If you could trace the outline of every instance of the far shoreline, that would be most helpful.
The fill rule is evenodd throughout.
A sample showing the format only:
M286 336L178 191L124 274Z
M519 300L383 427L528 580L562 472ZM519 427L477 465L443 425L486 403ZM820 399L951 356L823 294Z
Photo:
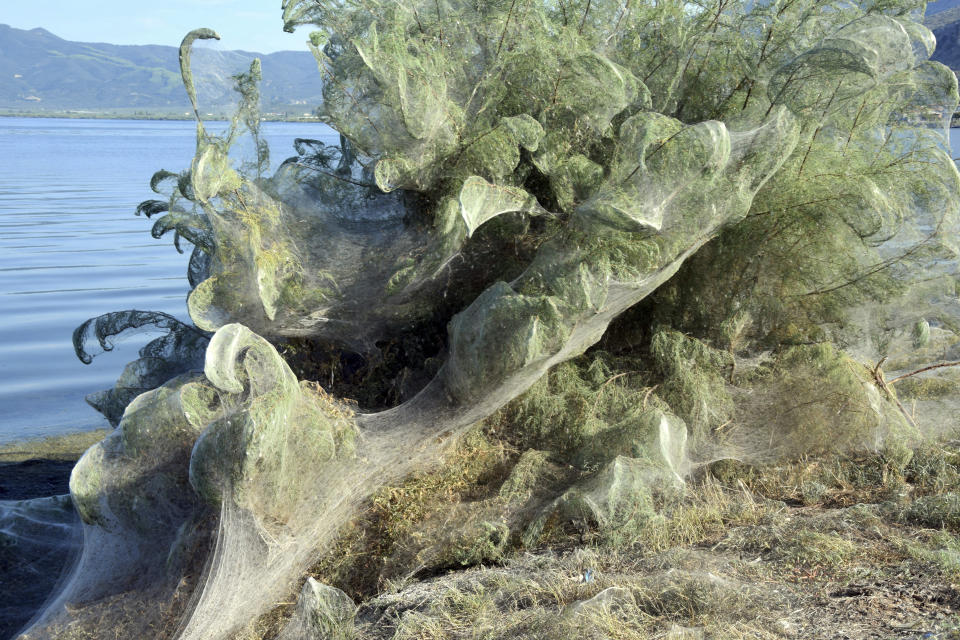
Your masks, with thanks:
M27 112L0 112L0 117L7 118L61 119L90 120L135 120L158 121L195 121L194 115L136 113L126 114L127 113L83 112L64 111L47 113ZM262 114L260 122L291 122L324 124L320 119L315 117ZM205 119L211 121L228 121L231 115L223 113L205 114Z
M155 113L128 113L92 112L81 112L70 110L50 112L8 112L0 111L0 117L5 118L67 119L110 120L180 121L192 121L196 118L191 114ZM260 122L282 122L327 124L315 116L294 116L287 114L268 113L261 114ZM225 113L208 113L204 115L204 121L228 121L233 115ZM949 128L960 128L960 112L952 118Z

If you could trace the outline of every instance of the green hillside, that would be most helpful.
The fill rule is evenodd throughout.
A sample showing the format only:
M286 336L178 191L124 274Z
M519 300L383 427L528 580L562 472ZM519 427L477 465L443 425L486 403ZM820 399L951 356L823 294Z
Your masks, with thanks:
M43 29L23 30L0 24L0 113L61 113L70 111L135 115L156 114L183 115L190 107L180 79L177 48L173 46L143 45L137 46L66 41ZM231 89L233 75L244 70L254 57L261 57L263 71L262 94L263 112L297 115L311 112L320 101L321 80L310 52L279 52L263 55L242 51L226 51L197 47L194 66L200 84L204 89L200 96L201 110L219 114L227 109L236 95Z
M927 17L924 24L933 31L937 41L936 49L931 59L942 63L949 67L956 72L960 69L960 7L953 7Z

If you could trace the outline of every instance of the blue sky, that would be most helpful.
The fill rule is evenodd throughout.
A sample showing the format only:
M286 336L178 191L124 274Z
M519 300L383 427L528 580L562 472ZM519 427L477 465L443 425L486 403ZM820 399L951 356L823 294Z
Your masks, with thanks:
M223 49L242 49L266 54L280 50L305 50L310 27L301 27L294 35L282 32L281 0L166 0L146 2L141 0L1 0L0 23L23 29L42 27L65 39L88 42L105 42L117 44L159 44L175 46L189 30L199 27L209 27L218 31L223 38L220 43L204 42ZM960 0L941 0L928 7L928 13L960 5Z
M65 39L88 42L105 42L117 44L149 44L178 45L183 36L194 27L214 28L222 37L219 47L225 49L241 49L263 53L281 50L305 50L310 27L301 27L294 35L282 32L281 0L164 0L159 3L134 0L4 0L0 15L0 22L21 29L41 27Z

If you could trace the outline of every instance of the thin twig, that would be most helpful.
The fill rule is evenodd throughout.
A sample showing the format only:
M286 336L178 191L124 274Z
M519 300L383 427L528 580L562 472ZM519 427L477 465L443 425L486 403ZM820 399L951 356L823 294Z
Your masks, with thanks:
M714 432L717 433L721 432L721 431L729 425L730 425L734 422L731 420L727 420L727 421L720 425L714 428Z
M891 380L886 382L886 384L891 385L902 379L909 377L928 371L940 368L956 366L960 366L960 361L952 361L954 362L949 362L932 365L901 375Z
M591 6L592 1L588 0L581 22L578 29L578 35L582 34L583 29Z
M357 186L369 188L375 187L375 185L358 181L321 169L314 165L313 165L296 161L292 163L296 166L311 170L329 177L335 179Z
M590 413L595 415L600 399L600 393L604 387L613 381L622 377L633 374L640 373L637 371L628 371L613 376L609 378L600 385L597 390L596 395L596 399L592 409Z
M902 403L898 400L886 381L881 367L887 358L883 357L871 371L876 385L887 394L888 398L894 402L902 414L914 429L918 428L914 418L906 410Z
M655 384L647 390L644 396L642 403L642 408L646 411L647 402L650 396L653 392L660 384Z
M516 4L516 0L513 1L508 12L508 14L504 24L504 28L499 40L496 55L498 58L508 29L510 20L512 16L514 8Z

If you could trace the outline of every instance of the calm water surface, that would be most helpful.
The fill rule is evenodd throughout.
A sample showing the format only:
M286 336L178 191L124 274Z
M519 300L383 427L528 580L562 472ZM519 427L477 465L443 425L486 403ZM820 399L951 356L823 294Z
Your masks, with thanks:
M107 426L105 421L82 400L87 393L112 386L125 364L137 357L136 351L150 336L118 341L115 351L97 357L89 367L75 358L71 342L72 330L86 319L110 311L134 308L163 311L187 320L185 301L188 286L185 276L187 255L179 255L172 246L172 235L155 241L149 233L152 222L132 214L138 202L157 196L149 190L149 177L160 168L176 171L188 167L193 154L195 127L193 122L0 118L0 442ZM264 123L263 130L270 147L274 166L293 153L292 142L295 137L313 137L335 144L336 134L321 123Z

